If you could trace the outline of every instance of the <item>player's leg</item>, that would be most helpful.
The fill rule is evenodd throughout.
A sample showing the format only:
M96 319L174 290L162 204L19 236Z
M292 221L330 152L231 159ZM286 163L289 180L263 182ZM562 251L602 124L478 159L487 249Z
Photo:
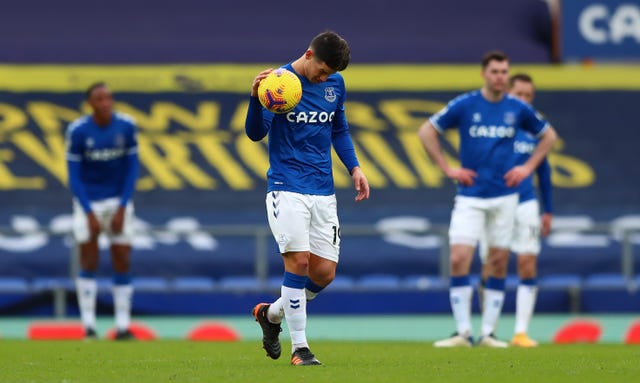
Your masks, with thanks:
M265 313L270 323L277 324L279 325L282 321L284 317L284 306L282 297L280 297L271 304L261 303L267 306Z
M507 347L506 343L496 339L494 333L503 307L505 292L506 266L508 262L509 250L501 248L495 248L491 247L489 251L489 256L487 266L489 273L483 287L481 333L481 337L478 342L479 345L494 347Z
M310 252L290 252L284 254L285 266L285 275L281 292L284 315L291 338L291 364L296 365L314 365L320 363L310 351L306 335L307 314L306 307L307 302L305 288L308 278Z
M340 228L337 213L337 204L335 195L330 196L307 196L311 214L309 225L309 239L310 255L308 259L308 276L305 286L305 300L313 300L319 293L334 280L339 255L340 239ZM296 343L292 337L292 353L291 364L296 365L317 365L321 364L309 348L305 335L305 343ZM285 302L285 317L286 315L286 300ZM306 309L305 311L305 325L306 323Z
M99 256L99 251L97 239L94 239L79 245L80 261L80 271L76 281L76 289L81 318L85 331L86 337L92 338L97 337L96 324L96 305L97 289L96 274Z
M537 347L537 342L528 337L529 324L533 313L537 296L537 262L540 249L540 227L539 206L537 200L533 199L518 205L516 223L514 242L511 249L518 254L517 265L520 282L516 294L516 317L514 335L511 344L515 346L526 347Z
M112 292L114 304L114 311L116 330L115 340L122 340L133 339L134 337L130 330L133 289L130 271L130 257L131 249L130 245L118 244L111 245L112 264L114 272Z
M341 239L339 219L337 213L337 203L335 195L329 196L314 196L313 199L311 219L309 231L309 239L311 252L309 270L309 279L305 288L307 299L308 301L312 300L326 287L334 280L339 256Z
M451 337L433 343L435 347L468 347L473 345L471 322L471 304L473 289L471 285L469 273L474 251L481 234L485 219L481 199L457 196L452 214L449 232L450 244L450 288L449 293L452 311L456 324L456 333Z
M480 310L482 310L484 301L484 288L490 272L490 268L488 263L489 253L489 247L488 247L486 230L484 230L478 243L478 252L481 262L481 274L480 279L478 283L477 290L477 294L479 302Z
M308 301L315 299L317 295L333 281L335 277L337 265L335 261L324 258L313 253L311 253L309 263L309 277L305 289L306 296Z
M304 289L308 278L309 246L309 234L310 211L304 196L297 193L283 192L268 192L266 198L266 207L269 225L281 252L285 270L280 298L271 304L267 303L259 303L252 309L252 314L261 327L263 334L262 342L268 356L277 360L281 354L281 345L279 339L282 316L286 317L290 332L292 331L291 324L295 327L293 331L298 339L299 335L300 319L303 323L302 327L306 327L306 298ZM304 305L291 304L291 299L300 303L299 295L304 297ZM297 315L293 311L300 311L304 308L304 317ZM293 316L290 323L286 313Z
M309 277L307 280L305 287L305 294L308 302L312 300L327 286L332 282L335 277L335 273L337 265L335 262L327 260L312 253L311 252L309 260ZM267 315L269 322L276 324L280 324L284 316L283 303L282 296L269 305L266 315Z
M495 339L494 332L501 314L505 293L505 283L510 252L509 248L513 234L513 229L515 222L515 212L518 201L518 194L491 199L491 206L486 228L489 247L489 256L487 261L489 272L484 288L483 299L481 336L479 345L494 347L506 347L507 343Z
M111 243L111 257L113 272L114 270L112 292L114 304L114 311L116 330L115 340L124 340L135 339L130 330L133 289L130 269L131 243L133 236L133 206L130 202L125 211L125 216L123 228L121 233L114 233L108 232ZM116 198L110 201L110 207L109 222L118 207L119 202Z
M313 300L322 289L332 281L335 274L335 269L336 263L320 257L314 254L310 254L309 261L309 278L307 278L304 289L305 293L305 306L307 301ZM305 316L304 319L305 331L300 333L297 340L292 336L292 345L291 364L296 366L313 365L320 365L321 363L310 350L306 337L306 306L304 312ZM291 331L290 319L287 316L287 322ZM317 281L313 283L312 278ZM285 316L286 314L286 305L285 307Z
M94 338L97 337L96 326L96 303L97 289L96 274L99 262L99 250L97 238L91 238L89 230L87 216L78 203L74 201L73 208L73 232L74 238L79 254L80 270L75 282L78 304L82 323L85 329L85 333L86 337Z
M518 271L520 280L516 294L516 313L514 335L511 342L512 345L522 347L534 347L539 344L528 336L528 331L531 318L533 314L536 301L538 288L537 283L537 256L533 254L518 254Z

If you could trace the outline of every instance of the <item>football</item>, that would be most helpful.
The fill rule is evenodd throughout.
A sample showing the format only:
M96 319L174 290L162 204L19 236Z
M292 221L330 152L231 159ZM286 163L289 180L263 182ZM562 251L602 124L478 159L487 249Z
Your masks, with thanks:
M294 109L299 102L302 96L302 86L298 77L293 72L280 68L269 73L268 76L261 81L258 88L258 96L260 101L264 108L274 113L286 113Z

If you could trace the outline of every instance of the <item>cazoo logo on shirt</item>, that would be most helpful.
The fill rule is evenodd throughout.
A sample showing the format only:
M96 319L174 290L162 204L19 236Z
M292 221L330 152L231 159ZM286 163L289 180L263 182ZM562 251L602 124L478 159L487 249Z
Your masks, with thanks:
M311 124L316 123L323 123L330 122L334 119L335 112L328 113L323 111L322 112L312 111L303 111L301 112L290 112L286 114L286 117L289 122L296 123L307 123Z
M476 138L507 138L514 137L516 132L513 126L492 125L488 126L484 125L472 125L469 129L469 136Z
M125 152L125 148L106 148L104 149L100 149L86 150L84 154L87 159L94 161L108 161L116 159L124 156Z

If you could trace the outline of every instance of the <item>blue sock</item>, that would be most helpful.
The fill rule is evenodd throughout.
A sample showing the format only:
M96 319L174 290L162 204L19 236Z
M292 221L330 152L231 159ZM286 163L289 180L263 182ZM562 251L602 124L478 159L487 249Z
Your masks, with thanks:
M81 270L80 269L79 276L80 278L89 279L95 279L96 277L96 273L95 271Z
M320 292L325 288L316 284L310 279L308 279L305 286L305 291L307 299L307 301L313 300L318 294Z
M291 273L289 272L284 272L283 286L284 286L296 289L304 289L308 279L308 277Z
M451 276L450 279L450 287L455 287L470 286L471 284L469 275L466 275L462 276Z
M127 285L131 284L131 274L128 272L123 273L119 273L115 272L113 276L113 281L114 285Z
M506 279L504 278L489 277L486 282L485 287L487 289L501 291L505 291Z

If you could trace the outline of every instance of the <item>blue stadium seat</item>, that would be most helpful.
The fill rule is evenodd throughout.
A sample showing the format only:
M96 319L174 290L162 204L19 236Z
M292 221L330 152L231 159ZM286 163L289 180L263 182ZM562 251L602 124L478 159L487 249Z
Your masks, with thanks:
M516 274L508 274L506 278L505 285L506 283L506 289L516 289L520 282L520 277Z
M100 278L96 278L98 291L100 292L107 291L111 291L113 284L112 278L108 277L98 277Z
M470 282L471 286L475 289L480 285L480 275L476 274L472 274L471 276L470 274ZM447 288L449 286L450 282L450 280L448 279L446 280L447 284Z
M47 291L59 289L63 289L69 291L73 291L75 288L75 283L72 279L64 277L37 277L32 282L32 286L33 290L37 292L42 291Z
M353 277L344 275L336 275L334 279L330 285L325 289L328 291L346 291L353 290L355 286L355 282Z
M250 276L232 276L228 277L224 277L220 279L220 288L225 291L256 291L261 289L261 285L257 278Z
M17 277L0 277L0 292L29 292L29 284L25 279Z
M167 291L169 288L169 284L165 278L157 277L134 277L132 280L132 284L134 288L134 291Z
M401 284L402 288L413 290L429 290L440 289L440 290L448 288L449 283L448 280L443 278L439 276L431 275L410 275L402 279Z
M400 280L398 276L394 275L386 274L372 274L368 275L365 275L359 278L356 283L356 288L364 290L397 290L401 288Z
M202 276L185 276L174 278L171 284L172 288L177 291L210 291L215 289L216 285L213 279L208 277Z
M539 278L539 287L542 289L562 289L577 288L581 287L582 279L580 276L573 274L553 274L549 275L543 276Z
M616 273L600 273L598 274L592 274L585 278L583 285L584 288L613 289L626 289L632 282L626 278L622 274Z
M283 280L283 276L281 275L277 275L279 276L272 276L267 279L267 288L271 290L275 290L280 291L282 284Z

